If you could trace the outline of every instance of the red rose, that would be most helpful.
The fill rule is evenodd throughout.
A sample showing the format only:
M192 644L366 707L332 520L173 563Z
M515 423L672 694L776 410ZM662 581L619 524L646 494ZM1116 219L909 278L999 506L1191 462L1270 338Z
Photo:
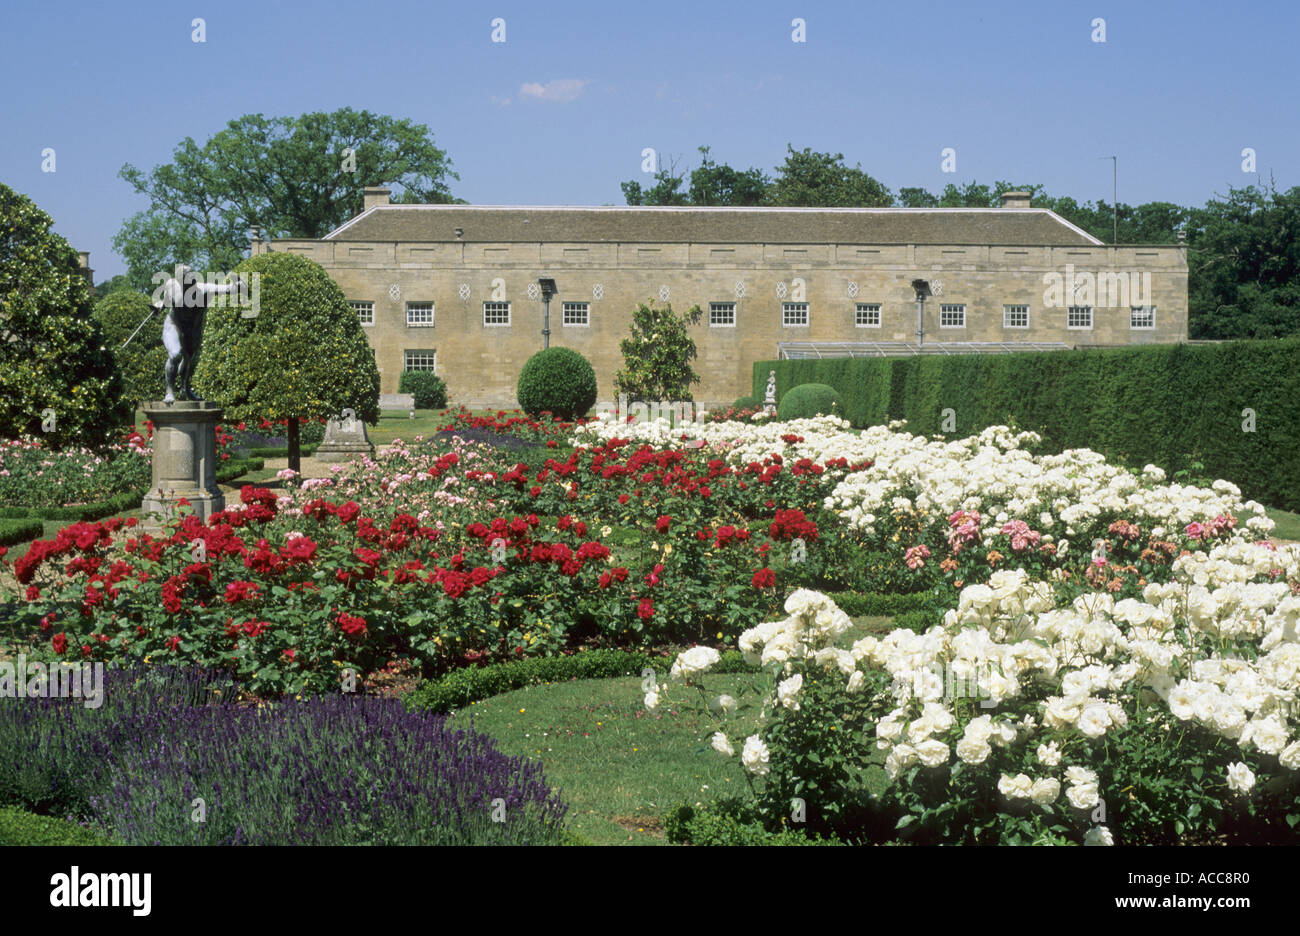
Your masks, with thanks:
M54 652L61 655L66 652L68 643L65 633L59 633L52 638L51 643Z
M762 568L756 572L752 578L751 583L752 587L759 588L773 587L775 584L775 576L773 571L769 568Z
M671 516L665 516L667 515L658 517L656 524L656 531L659 533L663 533L668 531L672 520Z
M41 594L38 586L32 585L27 588L26 593L26 599L30 602L39 600Z
M344 613L340 613L337 619L340 628L349 638L359 639L365 636L367 632L366 622L363 617L349 615Z
M637 613L640 618L647 620L654 616L654 607L653 602L649 599L642 599L639 604Z

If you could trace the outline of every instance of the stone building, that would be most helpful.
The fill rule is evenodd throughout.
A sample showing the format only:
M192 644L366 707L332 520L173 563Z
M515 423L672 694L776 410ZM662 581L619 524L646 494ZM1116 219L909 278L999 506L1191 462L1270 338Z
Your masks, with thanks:
M751 392L752 362L776 358L789 344L811 342L908 354L922 349L981 350L981 343L1069 346L1183 342L1187 338L1188 263L1182 246L1108 246L1046 209L1033 208L1026 193L1006 193L999 209L920 209L525 207L390 204L388 189L367 188L362 213L319 240L286 239L254 244L253 251L285 251L309 257L324 266L354 305L375 350L384 393L395 393L402 369L433 369L447 381L451 401L476 406L513 407L517 375L528 357L543 347L543 305L538 277L553 277L559 291L550 303L550 344L575 348L594 363L602 400L614 398L613 376L622 363L619 346L638 302L670 302L677 312L698 305L704 312L693 333L698 349L696 403L717 404ZM927 282L919 339L917 279Z

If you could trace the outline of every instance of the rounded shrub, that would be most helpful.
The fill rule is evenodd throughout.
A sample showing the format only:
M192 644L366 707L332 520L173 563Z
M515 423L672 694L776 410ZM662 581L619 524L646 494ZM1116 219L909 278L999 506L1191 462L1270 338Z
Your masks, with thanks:
M777 416L780 421L814 417L820 415L830 415L843 416L844 406L841 398L833 387L823 384L803 384L793 388L785 394L778 405Z
M584 415L595 403L597 395L597 379L591 364L583 355L569 348L557 347L541 351L529 358L521 371L517 387L517 399L521 408L531 416L536 417L545 411L559 418L571 419Z
M398 393L413 394L416 409L441 409L447 406L447 388L445 382L432 371L426 370L409 370L403 372L399 379Z
M733 405L733 409L740 410L750 409L762 406L764 402L757 397L750 395L737 398Z

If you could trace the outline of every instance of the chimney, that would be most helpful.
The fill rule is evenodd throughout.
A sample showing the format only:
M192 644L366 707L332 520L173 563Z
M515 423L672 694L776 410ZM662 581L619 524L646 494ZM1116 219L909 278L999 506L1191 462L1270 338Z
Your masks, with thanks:
M1031 207L1031 193L1024 191L1008 191L1001 194L1001 207L1013 209L1027 209Z
M94 287L93 276L93 270L89 266L89 251L78 251L78 264L80 271L85 278L93 294Z
M380 206L384 206L389 204L390 189L380 186L370 186L363 189L363 209L368 210L373 207Z

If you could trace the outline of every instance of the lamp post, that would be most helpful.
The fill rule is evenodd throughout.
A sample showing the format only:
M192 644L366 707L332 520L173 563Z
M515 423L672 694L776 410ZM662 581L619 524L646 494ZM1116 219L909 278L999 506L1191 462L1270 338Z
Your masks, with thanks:
M914 279L911 284L915 292L917 304L917 330L918 348L922 347L924 334L923 323L923 313L925 297L930 294L930 286L928 282L922 279Z
M1110 158L1113 162L1113 194L1112 198L1113 206L1113 234L1112 245L1116 244L1118 239L1117 236L1117 156L1104 156L1099 159L1105 159Z
M544 327L542 331L544 338L544 349L549 347L549 304L552 298L557 294L558 290L555 280L549 277L539 277L538 282L544 304Z

